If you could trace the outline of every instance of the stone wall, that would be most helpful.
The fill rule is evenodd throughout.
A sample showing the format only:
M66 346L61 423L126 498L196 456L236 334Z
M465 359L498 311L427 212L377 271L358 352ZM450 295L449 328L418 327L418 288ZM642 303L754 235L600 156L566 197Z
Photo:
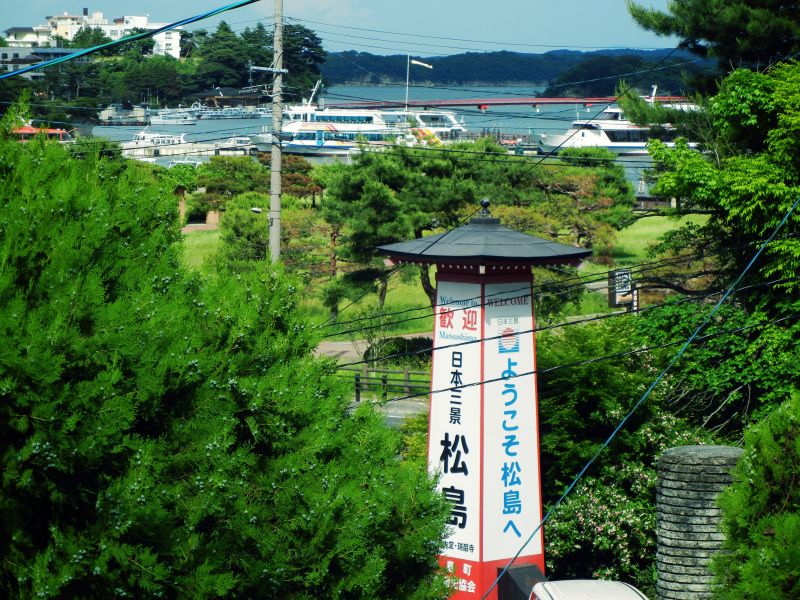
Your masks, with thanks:
M721 548L724 535L718 530L722 512L715 502L719 493L732 482L731 471L743 452L740 448L725 446L686 446L669 449L660 457L658 465L657 512L657 591L659 600L702 600L711 598L712 575L708 568L710 557Z

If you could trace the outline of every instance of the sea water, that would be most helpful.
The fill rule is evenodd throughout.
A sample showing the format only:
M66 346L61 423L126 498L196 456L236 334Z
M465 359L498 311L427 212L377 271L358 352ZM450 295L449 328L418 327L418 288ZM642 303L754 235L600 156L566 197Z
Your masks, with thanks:
M477 100L474 106L450 108L471 132L504 133L522 137L534 132L564 133L574 120L591 118L603 110L604 105L545 105L527 104L511 106L489 106L482 110L480 101L495 98L532 98L544 88L534 86L508 86L494 87L472 86L438 86L434 87L414 85L408 87L408 101L413 102L429 100L472 99ZM271 126L271 118L252 119L198 120L195 125L160 125L150 127L150 131L178 134L185 133L186 142L220 143L231 137L260 133ZM374 86L332 86L324 89L318 100L327 105L373 101L388 101L398 103L401 107L405 102L406 88L404 84ZM649 156L624 156L616 160L624 168L628 179L639 189L645 170L653 165ZM93 129L93 135L121 142L130 141L143 127L98 126ZM208 160L207 156L190 157L199 160ZM173 157L158 160L167 163Z

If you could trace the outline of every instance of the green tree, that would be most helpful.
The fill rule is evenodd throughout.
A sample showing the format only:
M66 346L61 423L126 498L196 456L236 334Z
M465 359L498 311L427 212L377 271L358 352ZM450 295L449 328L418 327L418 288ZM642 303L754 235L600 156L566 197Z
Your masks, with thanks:
M688 250L693 254L715 256L716 260L704 269L705 279L696 279L702 287L712 287L740 272L755 253L760 242L773 231L800 194L800 146L797 135L797 122L800 117L800 63L779 65L766 73L738 70L723 80L718 94L708 100L708 116L715 138L710 145L711 152L699 153L682 143L671 149L659 142L651 142L651 153L659 165L654 192L660 196L677 198L679 205L674 214L681 216L696 213L708 216L703 224L690 223L672 232L659 249L673 254ZM766 249L764 256L748 279L752 282L768 278L791 279L800 275L800 241L793 235L800 221L800 215L795 212L779 238ZM686 293L694 290L670 282L667 276L654 278L655 282ZM787 289L797 290L797 282L788 282L776 292L783 295Z
M198 49L207 41L209 36L207 30L203 29L198 29L193 31L185 30L180 32L181 37L180 41L181 45L181 49L180 54L181 58L187 58L193 56Z
M255 66L269 67L272 63L273 50L272 47L272 35L265 27L262 22L258 22L254 28L245 28L240 35L241 38L247 47L248 59ZM254 83L259 83L264 77L268 77L263 81L271 81L271 75L256 71L253 74Z
M77 48L90 48L112 42L112 39L105 35L100 27L82 27L73 37L70 43L70 47ZM114 49L109 49L102 52L107 55L113 53Z
M129 51L123 58L122 65L116 66L124 69L122 79L126 97L158 104L166 101L175 102L182 97L183 92L178 74L178 61L170 56L153 56L143 57L137 51Z
M206 198L209 206L216 209L223 208L228 200L233 197L246 192L254 192L269 193L269 186L270 174L261 164L248 157L236 157L214 156L207 162L198 167L198 186L206 188Z
M718 499L723 511L722 527L725 534L722 551L713 559L712 568L716 576L715 598L722 600L755 599L788 600L800 597L800 488L797 484L800 461L800 395L795 390L778 408L765 419L745 432L743 455L733 472L735 481Z
M77 161L60 145L37 140L27 144L0 141L0 232L0 330L7 342L0 352L0 436L3 476L0 497L0 592L4 597L105 598L112 596L195 598L232 597L444 598L446 594L434 571L447 509L424 470L398 461L399 440L368 407L349 412L349 393L338 383L331 366L310 357L317 337L297 311L298 293L294 282L262 261L258 269L206 279L181 268L177 211L171 190L157 184L144 166L88 154Z
M341 248L345 259L369 266L376 256L376 246L421 237L424 231L440 226L451 226L458 223L461 209L467 204L476 200L474 185L467 179L454 177L453 164L444 156L440 157L394 145L381 153L359 152L351 165L337 165L318 171L317 175L326 189L326 200L323 204L323 215L336 231L348 229ZM423 287L433 303L433 288L426 268L421 268L421 280ZM386 293L383 285L381 294Z
M284 67L289 71L284 81L288 89L287 98L297 100L308 96L316 81L322 78L321 73L321 66L325 62L327 54L323 48L322 40L315 32L301 25L295 24L286 24L283 31L284 41Z
M717 59L722 68L765 68L778 61L785 60L794 55L800 50L800 8L795 0L764 0L757 2L745 0L671 0L667 6L667 13L628 0L628 10L636 22L643 28L663 36L678 36L682 46L702 56L708 55Z
M155 40L150 36L118 46L118 53L134 52L140 55L151 55L155 46ZM144 33L147 33L148 29L138 28L132 28L126 35L126 37Z
M226 22L222 21L218 26L216 31L196 50L195 55L199 61L197 66L196 77L198 84L205 89L230 86L239 87L246 84L248 77L247 69L248 53L248 48L246 44L230 27Z
M268 257L269 228L268 211L270 200L268 195L256 192L246 192L234 198L226 204L226 209L220 226L223 245L221 258L226 264L235 269L254 260L262 261Z
M609 153L576 152L569 154L568 168L545 166L533 168L529 160L513 157L491 140L484 139L474 143L453 144L444 149L416 149L397 146L380 153L366 152L357 154L352 165L338 165L317 169L316 174L325 189L323 213L330 224L344 235L341 247L344 259L367 265L374 259L376 246L421 237L426 232L457 226L470 213L476 212L479 198L488 197L493 201L492 210L503 217L506 224L532 234L593 247L613 235L612 227L620 227L633 202L632 190L621 169L612 163ZM427 269L421 268L421 283L433 303L433 287Z

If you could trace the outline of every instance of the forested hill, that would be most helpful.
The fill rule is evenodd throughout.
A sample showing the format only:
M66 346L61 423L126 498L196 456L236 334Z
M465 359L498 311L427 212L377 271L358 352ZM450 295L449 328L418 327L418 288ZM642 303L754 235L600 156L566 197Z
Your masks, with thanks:
M607 58L617 75L654 67L669 53L671 49L657 50L616 49L587 52L564 50L557 50L539 54L511 52L466 53L442 57L429 57L411 56L434 66L431 70L413 66L413 80L418 84L422 82L438 85L514 84L547 85L554 83L568 70L576 82L583 74L582 65L587 64L586 78L597 77L598 64ZM346 51L329 54L321 68L322 74L328 84L380 84L405 82L407 55L382 56L362 52ZM676 51L662 64L682 64L672 69L658 69L659 77L667 84L659 88L666 89L676 87L668 82L680 81L685 62L697 59L687 52ZM613 79L606 86L611 94L617 82ZM647 81L645 87L659 82Z

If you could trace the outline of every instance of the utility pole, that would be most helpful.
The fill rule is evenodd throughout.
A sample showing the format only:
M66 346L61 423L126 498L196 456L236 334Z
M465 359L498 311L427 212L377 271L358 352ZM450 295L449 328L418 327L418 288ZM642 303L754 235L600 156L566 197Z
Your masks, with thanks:
M270 200L269 221L269 246L271 259L274 264L280 260L281 225L281 162L282 158L281 143L282 121L282 83L283 73L287 71L283 70L283 31L282 22L283 0L275 0L274 31L274 57L273 61L274 73L272 107L272 130Z

